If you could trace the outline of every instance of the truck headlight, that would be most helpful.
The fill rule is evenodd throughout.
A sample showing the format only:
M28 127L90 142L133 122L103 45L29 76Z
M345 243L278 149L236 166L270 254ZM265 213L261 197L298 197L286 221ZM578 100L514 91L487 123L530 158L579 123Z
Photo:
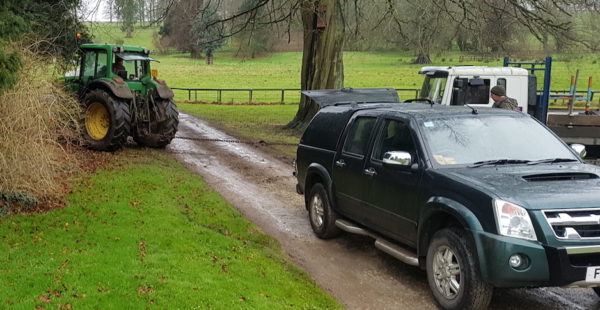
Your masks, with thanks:
M515 204L501 200L494 199L494 210L499 234L507 236L531 240L537 240L533 225L527 210Z

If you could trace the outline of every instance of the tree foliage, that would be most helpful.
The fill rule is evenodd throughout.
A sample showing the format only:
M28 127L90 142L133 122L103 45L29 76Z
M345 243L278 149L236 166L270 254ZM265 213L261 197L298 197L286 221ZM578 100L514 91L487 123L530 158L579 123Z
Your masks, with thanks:
M263 15L265 8L263 8L253 12L253 13L247 21L247 24L239 34L234 37L239 44L239 48L237 54L239 56L253 58L257 56L271 51L271 45L276 36L274 34L272 25L260 19ZM254 8L259 0L245 0L239 8L239 11L245 11Z
M222 30L217 27L210 27L207 25L213 25L214 23L222 18L215 5L214 6L210 0L205 7L200 12L197 16L193 24L192 35L196 46L199 51L205 53L207 58L207 63L211 64L214 51L224 45L225 39L221 37Z
M115 13L117 17L118 17L122 24L121 28L126 34L126 38L131 38L134 30L135 22L137 21L140 14L140 7L142 7L143 0L115 0Z
M86 28L77 18L75 12L80 4L80 0L5 0L0 3L0 92L16 82L20 65L18 54L8 52L5 47L11 41L25 41L31 49L40 54L61 57L66 59L72 57L80 42L75 37L76 32L85 33Z
M200 53L192 35L192 28L195 21L203 6L204 2L203 0L170 0L173 1L165 5L168 9L164 15L165 19L160 31L161 39L161 43L166 46L178 49L179 51L190 52L191 58L200 58Z

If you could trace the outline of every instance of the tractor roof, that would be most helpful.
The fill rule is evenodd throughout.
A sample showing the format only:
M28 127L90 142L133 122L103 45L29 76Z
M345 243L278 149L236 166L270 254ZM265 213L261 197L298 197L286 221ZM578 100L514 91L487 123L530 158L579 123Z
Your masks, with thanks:
M81 45L81 49L96 49L111 50L116 51L120 49L122 49L122 51L129 52L138 52L147 53L148 51L149 50L143 47L134 46L130 46L114 44L99 44L93 43L95 44L83 44Z

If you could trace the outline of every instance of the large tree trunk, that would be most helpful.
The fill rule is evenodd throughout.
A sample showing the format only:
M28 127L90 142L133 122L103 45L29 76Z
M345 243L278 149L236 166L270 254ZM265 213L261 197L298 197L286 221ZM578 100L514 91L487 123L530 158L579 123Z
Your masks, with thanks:
M193 59L200 59L200 51L196 46L192 45L190 48L190 57Z
M302 17L304 32L303 55L301 77L301 90L338 89L343 87L343 67L342 50L344 38L344 29L341 10L337 0L304 0L302 6ZM286 127L291 128L304 128L319 109L318 105L303 95L295 118Z

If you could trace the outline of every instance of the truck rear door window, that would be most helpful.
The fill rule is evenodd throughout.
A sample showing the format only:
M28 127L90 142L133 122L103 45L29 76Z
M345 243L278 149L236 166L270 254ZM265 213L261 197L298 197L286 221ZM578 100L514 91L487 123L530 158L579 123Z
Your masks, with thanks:
M360 117L355 119L350 128L343 147L343 152L355 154L364 156L367 152L368 147L370 139L376 120L376 118L372 117Z

